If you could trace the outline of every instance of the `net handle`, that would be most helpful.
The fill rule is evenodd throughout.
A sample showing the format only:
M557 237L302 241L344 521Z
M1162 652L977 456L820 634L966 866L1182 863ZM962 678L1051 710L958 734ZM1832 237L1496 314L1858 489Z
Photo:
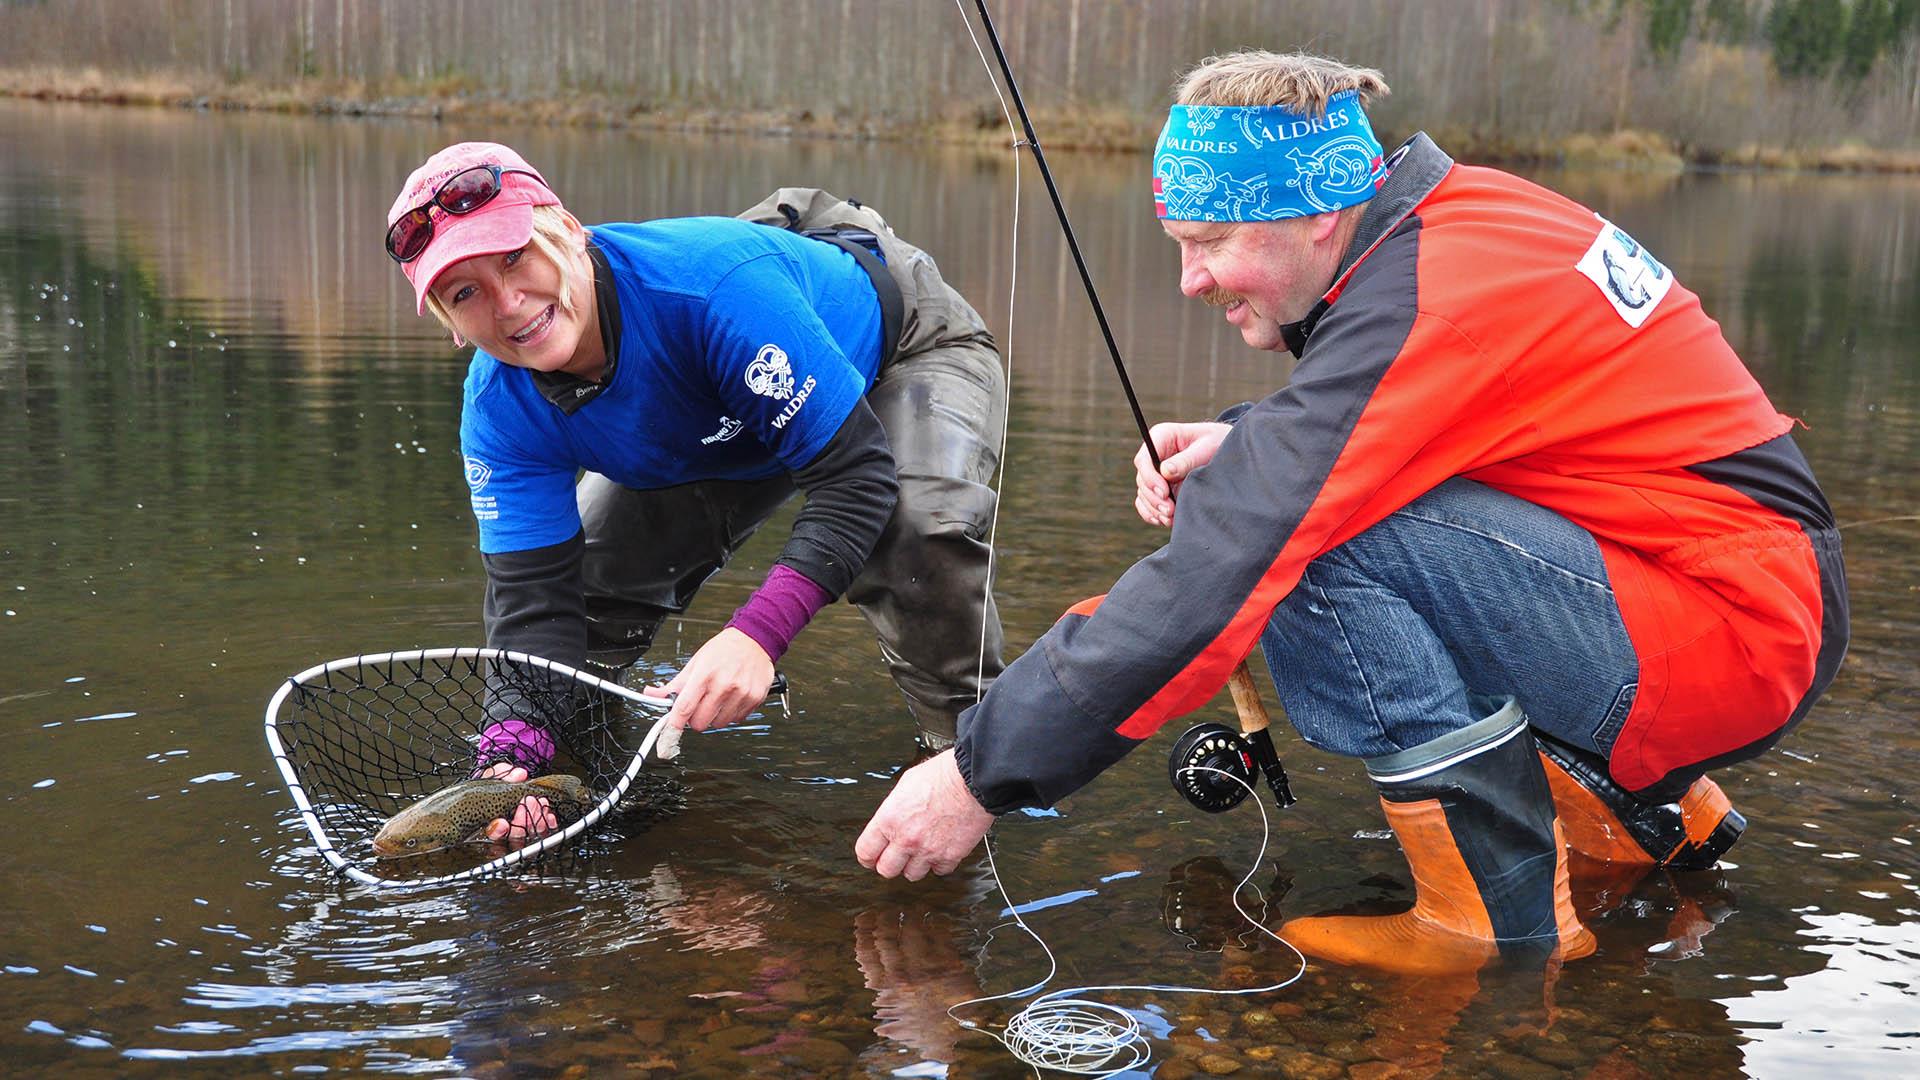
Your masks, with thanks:
M549 659L515 651L472 647L409 650L347 657L319 664L291 677L277 689L266 707L264 725L268 746L305 825L323 857L335 870L358 882L383 889L414 889L490 876L566 843L598 823L625 795L663 731L673 699L647 696L623 685ZM509 661L561 675L660 713L612 790L585 815L563 829L466 871L429 878L400 880L382 878L356 866L339 852L314 810L278 732L281 711L294 690L322 676L344 669L410 662L465 659Z

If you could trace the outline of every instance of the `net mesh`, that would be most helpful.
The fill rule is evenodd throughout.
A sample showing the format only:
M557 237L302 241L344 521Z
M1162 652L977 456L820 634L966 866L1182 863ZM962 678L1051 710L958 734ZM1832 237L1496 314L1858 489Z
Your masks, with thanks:
M320 829L323 852L330 845L346 863L377 870L382 875L414 878L448 871L451 860L473 865L499 853L484 847L447 856L376 861L369 841L390 817L425 796L471 777L479 764L479 738L488 725L506 717L533 721L554 740L554 760L535 774L568 773L581 778L603 803L619 784L657 713L638 708L619 694L632 692L533 658L513 659L491 650L436 650L337 661L291 679L267 718L290 782L301 791ZM629 803L670 797L657 777L651 784L632 784L625 795ZM583 817L578 811L560 821L562 828ZM602 816L613 806L596 804L591 814ZM499 867L531 865L527 857ZM533 854L549 858L558 848Z

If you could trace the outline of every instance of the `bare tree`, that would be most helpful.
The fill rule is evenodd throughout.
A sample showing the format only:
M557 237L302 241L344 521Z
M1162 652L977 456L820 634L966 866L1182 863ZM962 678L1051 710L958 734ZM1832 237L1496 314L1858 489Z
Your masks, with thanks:
M108 79L166 72L208 94L244 95L248 85L279 87L308 75L355 83L368 95L414 100L481 87L491 96L570 103L589 89L611 109L787 110L832 113L843 124L912 128L997 107L956 14L945 0L790 0L776 7L761 0L466 0L443 4L387 0L42 0L0 4L0 69L99 69ZM1857 141L1891 149L1920 143L1920 28L1906 23L1845 86L1837 77L1790 78L1779 73L1764 31L1729 36L1696 24L1677 38L1669 21L1656 59L1643 0L1286 0L1130 0L993 0L997 26L1036 108L1111 110L1150 128L1175 74L1210 53L1245 47L1321 51L1384 69L1397 92L1376 111L1376 122L1399 131L1427 125L1518 145L1549 146L1568 135L1642 128L1696 150L1730 151L1746 143ZM1794 0L1750 0L1744 9L1762 26L1769 11Z

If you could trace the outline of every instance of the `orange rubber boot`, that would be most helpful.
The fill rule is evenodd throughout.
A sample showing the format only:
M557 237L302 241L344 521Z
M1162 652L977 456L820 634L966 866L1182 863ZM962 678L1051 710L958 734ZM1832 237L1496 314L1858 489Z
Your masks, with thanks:
M1412 910L1389 916L1323 916L1290 920L1279 933L1306 954L1337 963L1417 976L1473 972L1496 958L1528 964L1576 958L1592 953L1596 942L1575 915L1571 901L1566 857L1548 784L1523 713L1511 698L1487 719L1405 752L1366 762L1388 820L1409 862L1417 894Z
M1691 870L1711 869L1743 832L1747 823L1715 781L1702 775L1676 801L1667 803L1646 802L1613 783L1601 758L1559 743L1541 740L1541 757L1567 844L1579 855L1600 862Z

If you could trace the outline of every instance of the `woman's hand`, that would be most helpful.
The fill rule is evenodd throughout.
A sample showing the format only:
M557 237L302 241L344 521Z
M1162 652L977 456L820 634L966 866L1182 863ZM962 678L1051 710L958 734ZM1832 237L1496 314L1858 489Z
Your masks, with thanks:
M1156 472L1144 445L1135 455L1136 479L1136 509L1142 520L1151 525L1170 527L1173 519L1174 500L1181 483L1196 469L1210 461L1228 432L1232 431L1231 425L1216 422L1164 423L1154 425L1149 432L1162 459L1160 471Z
M701 647L678 674L664 686L649 686L645 692L651 696L678 695L668 717L669 727L706 731L724 727L745 717L765 700L775 674L772 660L754 640L738 630L728 626Z
M487 835L489 841L523 843L552 831L558 827L558 820L546 797L528 796L516 806L511 819L496 819L488 826ZM475 778L499 779L511 783L522 783L531 778L527 769L502 760L477 773Z

